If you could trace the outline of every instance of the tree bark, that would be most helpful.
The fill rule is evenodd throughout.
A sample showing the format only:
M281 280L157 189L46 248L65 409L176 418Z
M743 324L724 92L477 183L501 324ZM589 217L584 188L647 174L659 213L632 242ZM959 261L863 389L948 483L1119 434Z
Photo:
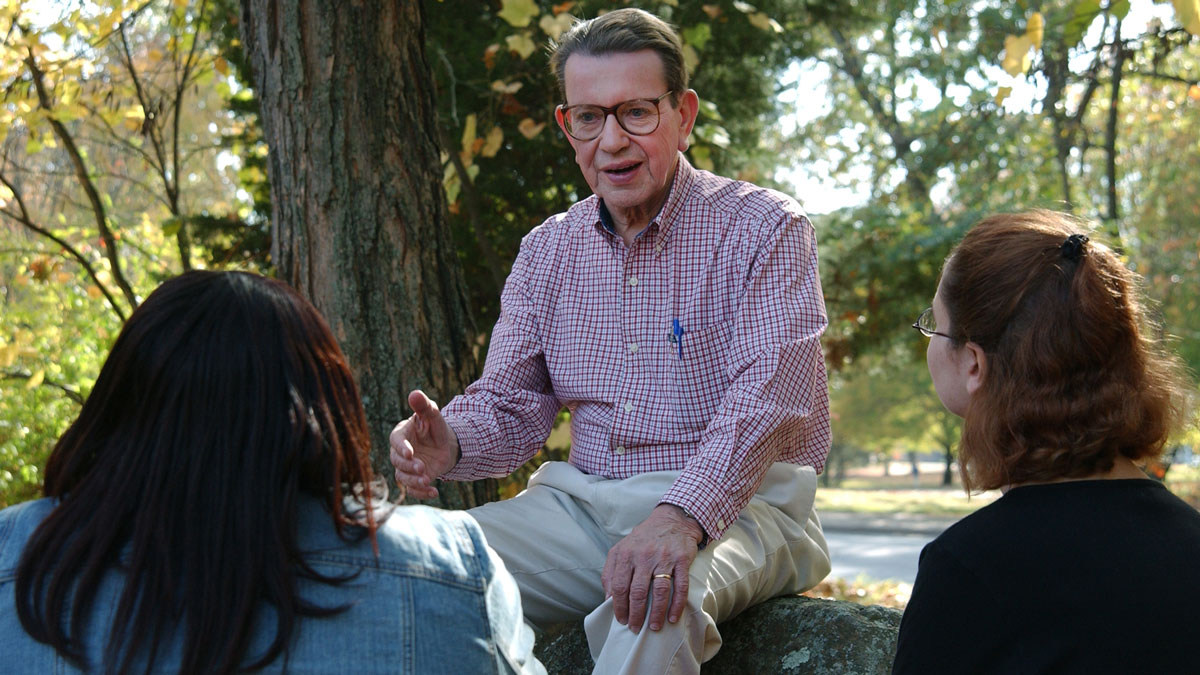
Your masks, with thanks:
M375 472L392 480L387 438L392 426L408 415L406 392L419 387L443 404L478 374L463 277L446 223L447 208L442 186L432 79L425 52L423 3L406 0L379 0L338 3L268 0L242 0L242 30L262 107L262 121L269 148L274 263L279 276L296 287L325 315L348 357L358 379L371 428ZM466 484L444 484L441 490L443 507L467 508L496 498L495 480Z

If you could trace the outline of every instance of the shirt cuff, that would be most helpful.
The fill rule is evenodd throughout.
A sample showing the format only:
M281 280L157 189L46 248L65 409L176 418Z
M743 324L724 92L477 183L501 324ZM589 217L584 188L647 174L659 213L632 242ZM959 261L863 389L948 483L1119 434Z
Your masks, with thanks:
M709 540L719 540L736 519L740 511L728 497L718 484L704 477L686 472L681 473L672 486L659 502L673 505L681 508L697 520Z
M482 445L480 435L474 424L468 417L464 417L444 415L446 422L456 436L459 448L460 456L458 461L452 469L439 477L444 480L463 481L473 480L479 477L475 473L474 468L482 454Z

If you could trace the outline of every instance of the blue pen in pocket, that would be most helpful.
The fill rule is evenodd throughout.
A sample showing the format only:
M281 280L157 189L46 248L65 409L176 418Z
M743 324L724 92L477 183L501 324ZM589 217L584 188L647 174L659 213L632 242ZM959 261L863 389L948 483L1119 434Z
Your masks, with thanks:
M671 341L676 344L678 351L679 359L682 360L683 356L683 330L679 320L676 318L672 320L672 330Z

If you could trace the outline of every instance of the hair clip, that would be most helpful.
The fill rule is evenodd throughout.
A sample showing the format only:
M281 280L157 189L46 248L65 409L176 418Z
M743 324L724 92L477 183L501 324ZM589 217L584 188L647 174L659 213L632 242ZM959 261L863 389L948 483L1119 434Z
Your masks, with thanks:
M1081 234L1071 234L1059 247L1060 253L1062 257L1073 262L1078 262L1084 252L1084 248L1090 239L1085 235Z

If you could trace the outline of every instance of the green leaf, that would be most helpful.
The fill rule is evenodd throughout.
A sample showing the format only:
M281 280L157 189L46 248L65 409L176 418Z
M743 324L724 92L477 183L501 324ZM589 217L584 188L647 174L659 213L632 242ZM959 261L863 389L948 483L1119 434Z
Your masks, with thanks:
M1100 13L1100 0L1079 0L1073 7L1073 16L1067 23L1064 29L1064 42L1066 46L1073 47L1079 43L1087 29Z
M722 117L715 102L704 99L699 99L699 109L700 115L707 119L713 120L718 122L722 121Z
M692 45L698 50L702 50L712 37L712 29L710 24L702 23L697 25L683 30L682 35L685 43Z

